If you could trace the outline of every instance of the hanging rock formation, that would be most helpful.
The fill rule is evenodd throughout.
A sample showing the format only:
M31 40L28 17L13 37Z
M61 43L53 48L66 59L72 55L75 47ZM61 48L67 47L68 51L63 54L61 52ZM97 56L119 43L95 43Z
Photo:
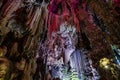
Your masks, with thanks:
M117 46L118 50L120 49L120 18L119 20L120 14L120 0L0 0L0 80L51 80L51 79L55 80L59 80L59 78L63 80L67 80L75 78L76 80L80 79L93 80L120 80L120 67L118 61L119 55L116 55L114 46ZM107 60L111 62L105 66L106 68L100 66L100 61L105 59L109 59ZM75 77L70 75L75 74Z

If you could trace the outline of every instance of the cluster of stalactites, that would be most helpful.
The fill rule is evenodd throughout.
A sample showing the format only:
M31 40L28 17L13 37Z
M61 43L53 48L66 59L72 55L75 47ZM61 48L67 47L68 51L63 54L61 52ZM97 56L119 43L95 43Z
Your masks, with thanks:
M49 5L48 7L49 13L49 18L48 20L50 21L48 23L49 25L50 30L49 28L50 33L53 31L59 30L59 28L60 24L66 21L70 24L75 25L78 31L80 31L80 27L81 23L80 25L81 20L82 20L86 17L81 17L84 16L80 13L83 12L81 13L86 14L86 3L81 4L81 1L79 0L68 0L70 1L66 0L52 0Z
M36 61L35 54L36 56L36 50L38 46L38 41L42 32L42 28L43 28L45 23L47 12L47 8L46 10L47 3L45 3L41 5L35 5L31 2L25 2L22 0L5 0L2 2L0 2L0 23L0 63L0 69L2 66L2 70L0 70L0 79L11 80L15 79L24 80L28 79L29 80L33 80L33 76L36 70L36 65L37 65L35 61ZM21 78L19 77L20 75L21 77ZM9 76L6 76L7 75Z

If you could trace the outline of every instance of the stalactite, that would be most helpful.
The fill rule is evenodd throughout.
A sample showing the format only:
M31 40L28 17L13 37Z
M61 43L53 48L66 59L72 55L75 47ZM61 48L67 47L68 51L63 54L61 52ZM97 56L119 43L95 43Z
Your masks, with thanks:
M91 80L99 80L107 79L105 80L119 79L119 68L114 58L114 51L112 51L111 46L116 45L119 47L120 39L120 29L119 25L120 19L119 21L120 12L119 8L120 8L119 4L120 4L119 0L61 0L0 0L0 80L44 80L48 78L53 79L63 79L67 80L75 78L76 80L85 78ZM100 66L100 61L103 59L108 59L111 64L104 67L108 69L105 69Z

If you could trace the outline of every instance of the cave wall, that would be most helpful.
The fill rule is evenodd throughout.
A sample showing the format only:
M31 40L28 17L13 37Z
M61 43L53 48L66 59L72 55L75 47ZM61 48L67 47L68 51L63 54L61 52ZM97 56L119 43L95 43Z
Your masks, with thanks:
M43 0L43 2L40 0L37 1L33 0L24 1L20 0L0 0L0 67L2 68L0 74L0 78L4 80L27 80L25 79L32 80L35 76L36 70L38 66L37 59L36 57L37 53L43 53L38 50L41 44L42 43L43 43L51 37L52 32L56 32L59 31L61 23L65 22L66 21L70 24L75 26L78 37L78 44L75 46L79 49L80 48L84 48L88 50L89 52L88 56L90 57L93 62L93 66L99 71L101 76L101 80L111 80L115 79L118 80L120 76L119 77L119 73L118 68L115 68L115 74L111 73L111 71L107 71L99 67L99 63L100 59L105 57L110 59L112 63L116 63L114 56L114 53L111 48L111 45L116 45L119 49L120 47L120 18L119 20L120 14L120 10L119 12L120 6L119 7L120 2L117 0L105 0L73 0L50 0L52 1L47 0ZM43 75L45 73L44 72L40 74ZM105 73L106 75L102 74ZM114 76L109 76L112 75Z

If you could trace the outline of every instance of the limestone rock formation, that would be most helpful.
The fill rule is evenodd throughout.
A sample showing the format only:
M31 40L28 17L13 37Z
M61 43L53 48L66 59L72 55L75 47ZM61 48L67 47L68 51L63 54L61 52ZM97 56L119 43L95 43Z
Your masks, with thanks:
M120 41L120 0L0 0L0 80L61 80L77 79L83 80L81 79L92 80L120 80L120 61L119 57Z

